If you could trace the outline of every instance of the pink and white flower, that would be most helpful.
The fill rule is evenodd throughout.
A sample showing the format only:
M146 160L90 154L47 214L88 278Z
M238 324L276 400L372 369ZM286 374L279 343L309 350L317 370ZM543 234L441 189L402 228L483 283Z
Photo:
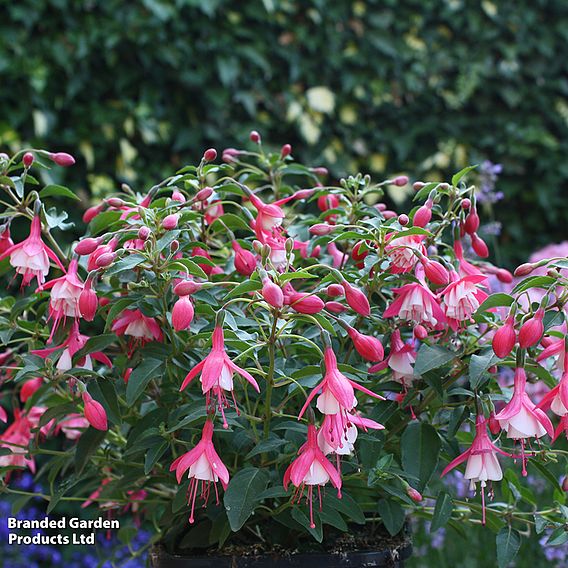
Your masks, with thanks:
M468 324L471 317L488 295L478 285L486 280L485 275L472 275L456 279L442 291L445 311L448 323L453 330L457 330L460 326L464 326Z
M419 254L424 255L427 253L423 243L424 235L410 235L405 237L395 238L391 237L385 249L391 261L390 272L394 274L399 274L411 272L419 259Z
M162 341L163 335L161 328L154 318L145 315L137 308L132 310L124 310L119 318L114 321L111 329L118 335L128 335L133 339L131 347L151 341Z
M419 283L412 283L393 290L397 297L384 312L383 316L386 318L391 318L396 316L403 320L412 322L416 324L422 324L427 325L433 328L440 328L446 322L446 318L439 304L437 297L427 288Z
M369 368L369 373L374 373L386 369L387 367L391 369L394 380L402 384L405 389L412 384L415 377L413 366L416 360L417 354L412 344L403 342L399 330L394 330L391 336L391 348L390 353L386 359L380 363Z

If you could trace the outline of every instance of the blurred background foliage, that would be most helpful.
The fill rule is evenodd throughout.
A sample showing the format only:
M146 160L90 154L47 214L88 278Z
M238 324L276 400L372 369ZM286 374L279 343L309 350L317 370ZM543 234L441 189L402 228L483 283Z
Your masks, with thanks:
M133 3L120 0L3 0L0 51L0 148L16 149L27 143L73 153L79 157L79 165L62 174L75 190L96 195L110 191L125 180L141 191L150 179L159 179L188 160L198 160L204 148L241 145L251 127L260 131L268 142L292 144L297 159L328 166L335 177L361 170L379 177L405 172L417 179L441 178L468 164L489 160L503 165L498 189L504 193L497 216L504 226L498 242L506 265L522 260L537 246L565 238L568 167L568 3L562 0L346 0L141 0Z

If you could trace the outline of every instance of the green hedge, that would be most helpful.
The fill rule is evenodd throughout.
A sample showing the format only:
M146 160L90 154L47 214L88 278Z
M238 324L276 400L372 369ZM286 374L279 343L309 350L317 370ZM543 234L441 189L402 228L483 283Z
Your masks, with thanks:
M361 168L378 176L404 171L422 177L448 173L486 158L503 163L504 172L498 187L507 194L495 216L505 223L501 248L510 262L521 259L537 245L565 238L568 167L568 73L568 5L564 1L533 0L472 1L464 0L381 0L353 1L301 0L137 0L22 0L3 5L0 50L0 146L15 147L26 141L81 155L79 165L68 172L66 182L98 192L108 191L118 179L141 187L149 176L159 176L189 159L195 160L206 147L240 145L251 127L259 129L267 140L292 143L296 154L306 161L327 164L335 175Z

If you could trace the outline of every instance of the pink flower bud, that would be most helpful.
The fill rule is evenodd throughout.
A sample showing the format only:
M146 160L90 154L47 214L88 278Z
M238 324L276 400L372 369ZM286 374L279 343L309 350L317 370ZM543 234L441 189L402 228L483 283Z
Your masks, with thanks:
M495 353L500 359L507 357L513 350L516 340L516 335L514 327L514 318L510 315L502 327L497 330L493 337L492 344Z
M179 214L172 214L168 215L163 219L162 223L162 227L166 230L172 230L176 228L178 224L179 216Z
M125 384L128 384L129 380L133 370L133 368L127 368L124 373L123 375L123 379Z
M292 151L292 148L290 144L284 144L281 149L281 158L283 159L290 155Z
M170 251L173 253L177 252L180 246L180 244L178 240L176 239L170 243Z
M43 383L43 379L41 377L37 377L27 381L24 383L20 392L20 402L24 403L41 387Z
M217 156L217 151L213 148L209 148L211 149L208 149L204 152L203 157L204 161L209 162L211 162L215 160Z
M424 326L420 325L416 325L413 330L413 334L415 338L419 340L423 340L428 336L428 332Z
M180 282L175 285L173 291L175 295L181 296L185 296L190 295L200 290L202 286L202 284L195 282L191 280L185 280Z
M30 152L26 152L23 156L22 161L25 167L26 168L30 168L34 161L34 155Z
M116 257L116 253L112 252L106 252L97 257L95 264L97 268L105 268L111 265L114 261Z
M516 268L514 272L514 276L519 277L526 276L530 274L534 271L535 267L532 263L525 263L520 265Z
M194 198L198 201L206 201L213 193L213 189L210 187L206 187L197 192L197 193Z
M419 191L421 189L426 185L424 182L420 181L417 181L413 183L413 188L415 191Z
M361 315L366 316L370 316L370 304L365 294L359 289L353 286L346 281L342 281L342 285L344 290L347 303L352 309Z
M432 260L426 259L423 263L424 268L424 272L427 278L433 283L439 285L444 285L448 284L450 279L448 270L440 263Z
M475 253L481 258L487 258L489 255L489 251L487 246L485 242L474 232L471 236L472 247Z
M151 232L150 228L146 226L141 226L138 232L138 238L143 241L147 240L151 233Z
M324 309L325 305L323 301L317 296L306 293L294 292L288 296L288 303L292 309L299 313L310 314L318 313Z
M261 293L266 302L273 307L278 309L283 307L284 303L284 297L282 289L276 284L267 277L263 279L263 285Z
M423 497L419 491L415 489L410 486L409 485L406 489L407 496L408 495L413 501L417 502L421 502L423 499Z
M233 241L232 247L235 252L234 262L235 268L240 275L249 276L256 270L257 265L257 261L255 256L252 252L241 247L237 241Z
M347 330L349 335L353 342L355 348L362 357L368 361L373 362L381 361L384 357L384 349L379 339L369 335L365 335L350 327Z
M92 288L92 284L90 279L87 279L84 287L80 294L78 303L81 316L87 321L92 321L95 317L98 305L98 299L96 293Z
M293 199L298 200L306 199L310 197L314 194L315 190L314 188L309 188L307 189L299 190L292 195Z
M471 200L468 198L464 198L461 203L461 207L463 210L467 210L470 209L471 205Z
M520 329L519 334L519 346L524 349L536 345L540 340L544 332L544 326L543 322L544 314L544 310L540 307L536 312L533 318L531 318L524 323Z
M497 270L496 275L499 281L503 283L509 284L512 283L513 279L513 275L507 270L501 268Z
M334 194L331 193L319 196L317 200L317 204L320 211L324 212L330 209L334 209L339 206L340 200L338 196Z
M431 206L432 208L432 203L429 199L425 204L418 209L414 215L413 220L413 226L418 227L424 227L430 222L432 215Z
M409 222L410 221L408 216L405 214L400 214L398 218L398 222L399 222L401 226L407 226Z
M495 417L495 416L494 412L491 412L488 420L488 424L490 432L494 435L498 435L501 430L501 427L499 422Z
M389 210L385 210L384 212L383 210L383 216L386 220L395 218L396 216L397 218L397 213L394 211Z
M316 168L311 168L311 170L315 175L320 176L327 176L329 172L328 173L328 169L324 167L314 167Z
M87 209L83 215L83 218L82 218L85 223L90 223L102 210L104 205L100 204L99 205L93 206Z
M568 476L564 477L561 487L564 492L568 492Z
M172 325L175 331L182 331L187 329L190 325L194 317L194 307L188 295L184 296L181 296L175 303L172 310Z
M79 255L88 255L95 251L98 246L102 240L102 238L95 238L89 237L81 240L75 247L74 252Z
M475 208L470 211L465 220L464 228L467 233L471 235L475 233L478 229L480 224L480 219Z
M309 232L312 234L319 236L324 236L330 234L334 229L333 225L329 225L324 223L319 223L310 227Z
M249 135L249 138L253 143L260 144L261 140L261 136L260 135L256 130L252 130Z
M225 148L227 149L223 150L222 159L224 162L229 163L234 162L239 155L240 153L237 149L233 148Z
M393 184L399 187L402 187L408 184L409 180L408 176L403 175L401 176L394 177Z
M58 165L64 167L68 167L74 165L75 161L74 157L67 153L63 152L58 152L56 153L49 153L48 158Z
M105 200L112 207L119 208L124 206L127 204L121 199L116 197L112 197Z
M331 297L335 297L342 296L344 292L343 287L339 284L331 284L327 287L326 292L326 294Z
M93 399L89 393L85 391L82 395L84 406L84 416L92 427L99 430L104 431L108 430L107 415L102 405L97 401Z
M175 189L172 193L171 199L177 202L182 203L186 201L185 197L179 190Z
M344 312L347 311L347 307L341 303L336 301L329 301L325 303L325 309L333 313L339 314Z

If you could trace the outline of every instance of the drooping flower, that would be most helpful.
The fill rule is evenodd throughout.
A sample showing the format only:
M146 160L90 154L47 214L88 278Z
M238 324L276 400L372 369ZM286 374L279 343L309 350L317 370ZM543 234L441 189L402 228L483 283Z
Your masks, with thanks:
M225 490L229 484L229 473L215 449L212 440L214 426L212 421L208 419L204 425L200 442L191 450L177 458L170 466L170 471L176 471L176 478L180 484L184 475L188 471L187 476L190 480L188 494L188 506L191 502L191 513L189 519L190 524L194 522L194 508L198 490L201 484L201 497L205 506L209 500L211 482L213 482L215 490L217 504L219 504L219 497L217 489L217 483L219 480Z
M331 255L332 259L332 266L335 268L339 268L343 266L347 259L348 255L339 250L335 242L330 242L327 246L327 252Z
M20 393L20 401L23 403L27 401L43 384L43 377L37 377L28 380L23 384Z
M132 339L131 348L149 341L162 341L163 337L162 331L157 321L152 317L146 316L137 308L132 310L124 310L120 316L114 321L111 329L118 335L129 335Z
M397 297L384 312L383 317L390 318L397 316L403 320L412 322L416 324L424 324L434 328L439 328L446 322L446 318L435 295L427 288L419 283L411 283L393 290Z
M522 473L526 477L526 457L524 452L525 440L532 437L539 438L548 433L551 438L554 436L554 430L551 422L547 415L539 408L536 407L525 392L526 382L526 375L525 371L522 367L518 367L515 372L513 395L510 401L495 417L499 422L503 430L507 433L507 437L516 440L520 440L522 452L522 458L523 466Z
M373 362L381 361L384 356L384 349L382 344L378 338L368 335L363 334L352 327L345 324L348 334L352 340L356 350L362 357L368 361ZM329 302L326 305L327 308Z
M412 344L403 342L399 330L395 330L391 336L391 348L388 357L380 363L369 368L369 374L383 370L388 366L392 371L392 376L394 380L402 384L406 388L411 384L414 379L414 370L413 366L417 356L417 354Z
M224 344L224 335L222 326L218 324L213 331L212 340L212 349L207 357L190 370L180 387L180 391L184 390L194 378L201 374L202 393L206 395L206 405L211 408L211 394L218 400L214 406L222 413L224 429L229 427L225 417L224 410L230 406L224 391L231 393L235 409L239 413L234 394L233 376L235 372L247 380L257 392L261 392L257 382L248 372L237 365L227 355Z
M28 453L28 446L32 436L31 429L32 425L26 414L16 409L14 413L14 421L10 425L0 436L0 448L4 448L10 451L11 453L0 455L0 467L16 466L17 467L28 467L35 474L35 462L33 456L27 457Z
M487 293L482 290L478 285L486 280L485 275L472 275L463 277L454 281L445 288L442 293L445 311L448 323L453 330L457 330L460 326L464 326L468 324L471 317L481 304L487 297Z
M275 283L271 280L266 272L261 272L261 278L263 286L262 285L261 293L266 302L271 306L278 309L283 307L284 303L284 295L282 289Z
M172 308L172 326L177 331L182 331L188 329L194 317L194 308L189 295L181 295Z
M232 243L232 247L235 253L234 262L235 268L240 275L249 276L256 270L257 263L256 256L251 251L244 249L235 239Z
M58 359L56 366L57 369L64 372L69 370L74 367L93 370L92 359L96 360L110 368L112 364L109 358L101 352L94 352L87 355L74 363L73 358L78 351L83 348L89 337L85 335L80 334L78 320L74 320L70 330L68 338L60 345L53 347L30 351L31 353L45 359L50 357L54 353L62 349L63 350Z
M537 406L537 408L545 410L549 408L558 416L562 417L568 414L568 371L566 364L560 380L558 384L554 387L545 395Z
M92 427L98 430L104 431L108 430L107 416L103 406L97 401L93 399L89 393L85 391L82 393L82 397L84 405L84 416Z
M338 497L341 498L341 489L342 483L340 475L318 446L316 426L309 424L307 442L299 449L298 456L290 465L284 475L283 484L286 491L291 481L296 488L291 502L301 502L306 485L307 489L310 515L310 527L315 528L313 517L313 490L315 485L318 490L318 496L321 510L321 487L329 481L338 491Z
M366 317L370 315L370 305L367 296L358 288L343 280L341 284L344 290L346 300L349 306L356 312L361 315Z
M396 274L409 273L414 267L420 257L415 253L426 255L426 250L423 243L424 235L412 235L394 239L396 238L391 237L385 249L391 261L390 272Z
M89 421L81 414L77 413L73 413L68 415L58 423L58 429L62 431L67 439L71 440L75 440L79 438L89 426Z
M318 432L318 443L325 455L332 453L339 455L350 455L354 449L354 444L358 435L358 428L367 431L368 429L383 430L384 426L373 420L363 417L356 413L351 413L348 417L348 423L343 427L341 416L337 414L330 414L326 415Z
M500 481L503 477L501 468L497 458L497 453L510 457L511 455L497 447L490 439L487 430L486 421L482 415L478 415L476 419L476 431L474 439L471 446L464 452L450 463L443 471L441 475L442 477L459 465L467 460L466 470L464 474L465 479L470 479L470 490L475 491L476 487L476 483L480 482L482 497L482 523L485 524L485 488L488 481Z
M495 353L500 359L507 357L513 350L516 340L516 335L514 327L514 316L509 316L505 322L495 333L492 340L492 346Z
M526 321L521 327L519 331L519 346L524 349L536 345L542 337L544 330L543 318L545 313L543 308L539 308L533 317Z
M325 303L316 295L305 292L297 292L290 283L286 283L283 288L284 302L285 304L290 306L296 312L307 314L313 314L321 312L325 308Z
M0 261L9 256L10 258L10 263L17 273L22 275L22 286L28 286L35 277L39 286L45 282L45 278L49 271L50 260L54 262L64 273L65 269L54 251L44 244L41 237L41 221L39 215L35 215L32 221L29 236L23 241L17 244L13 244L0 253Z

